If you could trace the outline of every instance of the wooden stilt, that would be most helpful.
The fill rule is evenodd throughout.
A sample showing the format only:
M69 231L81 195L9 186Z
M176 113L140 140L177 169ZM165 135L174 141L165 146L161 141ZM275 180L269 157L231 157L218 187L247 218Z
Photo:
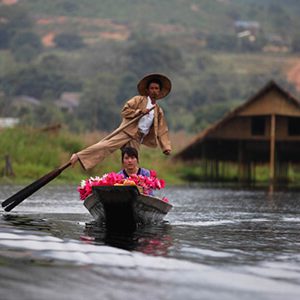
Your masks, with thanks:
M269 177L270 186L269 189L272 193L274 189L275 173L275 153L276 135L276 118L275 114L272 114L271 117L270 136L270 158Z
M208 176L208 169L207 160L206 153L206 149L205 142L201 148L201 152L203 163L203 172L204 176L203 174L205 180L207 180Z
M4 159L5 161L5 165L3 169L3 176L15 176L12 166L11 160L9 155L5 155Z
M243 177L243 166L244 168L243 163L243 148L242 141L239 141L238 146L238 180L239 182L242 181Z

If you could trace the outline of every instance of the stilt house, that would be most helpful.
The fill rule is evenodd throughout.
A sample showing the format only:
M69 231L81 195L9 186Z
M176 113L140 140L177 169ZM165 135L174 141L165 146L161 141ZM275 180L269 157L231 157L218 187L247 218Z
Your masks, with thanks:
M202 160L206 166L206 171L209 178L217 180L220 178L220 162L222 162L222 167L226 162L235 163L238 167L238 178L242 181L255 181L255 169L258 164L269 164L269 178L271 182L287 179L288 168L291 163L300 163L300 102L272 80L256 94L246 102L229 113L222 119L198 134L192 142L175 156L175 158L187 161Z

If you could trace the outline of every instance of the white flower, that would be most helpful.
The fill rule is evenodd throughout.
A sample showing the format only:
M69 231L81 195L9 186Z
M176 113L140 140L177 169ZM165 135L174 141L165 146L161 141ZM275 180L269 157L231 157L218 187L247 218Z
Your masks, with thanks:
M86 181L85 180L81 180L80 186L82 187L80 188L84 188L86 185Z
M100 179L104 179L109 175L107 173L103 175Z

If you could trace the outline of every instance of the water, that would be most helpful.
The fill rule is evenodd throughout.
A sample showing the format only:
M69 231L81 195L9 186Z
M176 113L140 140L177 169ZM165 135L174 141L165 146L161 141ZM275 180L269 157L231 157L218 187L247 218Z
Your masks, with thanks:
M174 206L162 224L140 228L129 234L110 233L93 223L91 217L78 198L75 186L56 187L52 186L41 190L18 206L10 213L1 212L0 223L0 285L1 299L134 299L296 299L300 299L300 192L276 192L271 196L263 191L245 191L229 189L187 188L167 188L165 194ZM4 200L17 191L18 187L1 186L0 201Z

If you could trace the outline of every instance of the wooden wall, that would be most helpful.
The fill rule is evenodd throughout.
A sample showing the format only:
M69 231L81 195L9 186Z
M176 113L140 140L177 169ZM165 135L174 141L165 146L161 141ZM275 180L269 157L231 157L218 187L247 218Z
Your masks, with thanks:
M248 103L237 115L244 116L272 115L275 114L275 115L296 116L300 116L300 106L295 103L295 102L288 99L284 95L280 93L276 90L270 90L268 93L257 99Z

